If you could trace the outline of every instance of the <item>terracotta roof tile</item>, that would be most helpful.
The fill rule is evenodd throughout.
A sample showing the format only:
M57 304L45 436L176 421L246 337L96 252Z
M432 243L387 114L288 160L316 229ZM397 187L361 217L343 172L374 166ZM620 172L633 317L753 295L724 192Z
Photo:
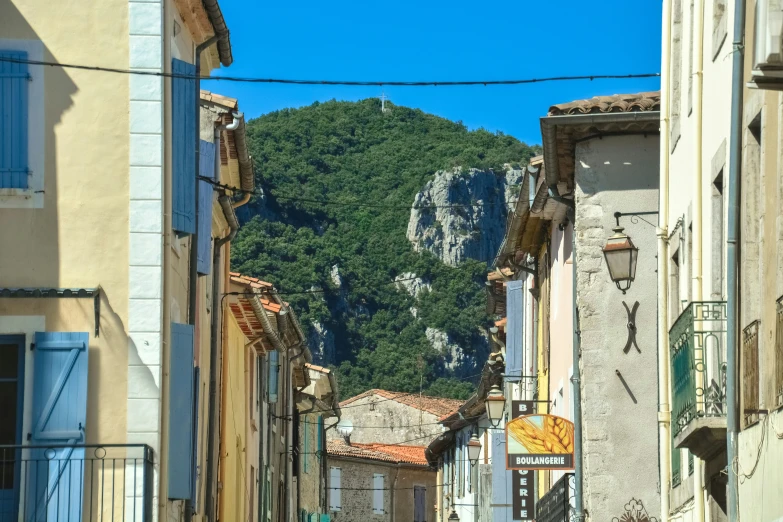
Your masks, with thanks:
M354 397L348 399L340 403L341 407L356 401L373 395L377 395L385 399L391 400L432 414L440 417L440 416L451 413L460 407L464 401L460 400L446 398L426 396L420 396L417 394L413 394L376 389L372 389Z
M549 116L572 115L595 113L626 112L660 111L660 91L633 94L619 94L608 96L599 96L584 100L580 100L551 106L548 113Z
M400 463L424 466L428 465L425 455L426 446L412 446L388 445L377 443L367 443L365 444L353 443L349 445L341 440L329 440L327 443L327 453L332 456L357 458L387 462L392 463Z

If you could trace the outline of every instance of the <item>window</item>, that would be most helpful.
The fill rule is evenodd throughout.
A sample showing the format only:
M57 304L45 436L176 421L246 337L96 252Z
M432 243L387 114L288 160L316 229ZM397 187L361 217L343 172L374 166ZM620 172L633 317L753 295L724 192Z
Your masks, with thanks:
M724 139L712 160L711 172L713 176L711 206L711 259L712 271L711 284L712 288L710 296L711 300L722 301L724 296L725 264L724 256L725 232L725 208L724 173L726 157L726 143Z
M742 398L741 405L745 427L758 421L759 397L759 365L758 342L759 321L754 321L743 330L742 343Z
M671 87L670 120L671 126L670 130L671 152L675 150L676 146L681 134L680 129L681 83L682 69L682 23L683 13L682 0L674 0L672 4L671 52L671 75L670 79Z
M414 486L414 522L426 522L426 488L423 486Z
M43 60L43 46L40 41L28 40L0 39L0 57L15 61L0 61L0 98L4 103L0 104L0 207L13 208L43 208L44 140L44 94L43 67L20 62Z
M777 300L776 328L775 341L775 366L774 389L776 397L774 404L778 407L783 406L783 296Z
M384 515L384 474L373 474L372 509L374 514Z
M328 488L329 488L329 510L332 512L337 512L341 511L341 468L337 467L330 467L330 472Z
M680 248L678 248L671 257L669 275L670 279L669 284L669 300L670 304L669 319L669 323L673 324L679 316L681 310L680 293ZM672 244L677 244L676 242L672 241Z
M727 36L727 4L726 0L713 0L713 12L712 43L712 59L715 61Z
M302 417L303 439L303 449L302 453L303 473L309 473L309 456L311 452L310 445L310 424L307 419L306 415Z

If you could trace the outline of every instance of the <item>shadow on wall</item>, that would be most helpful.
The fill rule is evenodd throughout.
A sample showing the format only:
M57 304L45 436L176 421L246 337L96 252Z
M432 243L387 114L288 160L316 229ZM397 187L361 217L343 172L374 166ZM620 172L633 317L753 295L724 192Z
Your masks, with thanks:
M57 142L54 130L61 122L62 115L73 105L72 97L77 91L76 85L64 69L58 67L28 66L43 69L44 87L44 100L30 99L31 104L43 102L44 110L43 148L30 147L30 154L44 153L44 209L12 209L0 208L0 222L13 223L14 227L4 227L0 234L0 241L7 247L0 249L0 287L48 286L53 287L61 286L60 275L60 243L58 230L57 163ZM0 8L0 33L3 39L42 40L12 2L3 2ZM43 61L57 61L46 45L43 41Z
M657 133L648 135L634 135L609 137L602 140L593 140L584 142L577 145L577 157L582 163L577 182L585 196L591 196L611 185L613 191L658 190L657 179L642 174L649 171L650 166L640 164L640 158L647 157L645 150L658 151L659 141ZM600 143L597 152L593 145L593 141ZM612 143L611 150L608 150L607 143ZM656 210L644 208L635 210ZM657 171L657 165L652 167ZM633 201L627 202L632 205Z

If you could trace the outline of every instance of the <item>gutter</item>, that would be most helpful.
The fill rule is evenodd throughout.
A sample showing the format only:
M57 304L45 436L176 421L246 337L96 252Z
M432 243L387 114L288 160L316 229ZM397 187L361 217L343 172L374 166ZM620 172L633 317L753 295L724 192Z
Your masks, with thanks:
M559 181L559 167L557 153L557 125L578 125L616 123L658 122L660 118L660 111L635 111L628 112L592 113L576 115L549 116L541 118L540 122L544 152L544 157L546 184L551 187L555 187Z
M217 40L217 45L219 57L222 64L227 67L233 63L233 59L228 28L223 17L222 12L218 4L217 0L202 0L202 4L206 12L215 33L214 37L210 39L210 46L213 40Z
M739 181L742 158L742 127L744 55L744 37L746 4L745 0L736 0L735 5L732 62L731 133L730 138L729 157L727 249L727 357L727 460L728 464L727 513L729 522L739 521L738 490L738 477L733 463L738 460L737 444L738 422L737 386L738 310L739 293L737 275L737 251L739 220Z

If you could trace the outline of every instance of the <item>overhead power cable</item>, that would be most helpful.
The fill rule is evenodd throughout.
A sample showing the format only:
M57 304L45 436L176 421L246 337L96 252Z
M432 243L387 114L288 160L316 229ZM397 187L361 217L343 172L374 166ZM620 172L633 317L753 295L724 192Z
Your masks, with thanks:
M267 84L345 86L398 86L402 87L451 86L488 86L529 84L549 82L612 79L635 79L660 77L660 73L622 74L607 74L559 76L536 78L496 80L436 81L412 81L342 80L287 79L279 78L244 77L226 76L203 77L177 73L133 70L111 67L32 60L1 57L0 61L45 66L111 73L160 77L206 81L214 81Z

